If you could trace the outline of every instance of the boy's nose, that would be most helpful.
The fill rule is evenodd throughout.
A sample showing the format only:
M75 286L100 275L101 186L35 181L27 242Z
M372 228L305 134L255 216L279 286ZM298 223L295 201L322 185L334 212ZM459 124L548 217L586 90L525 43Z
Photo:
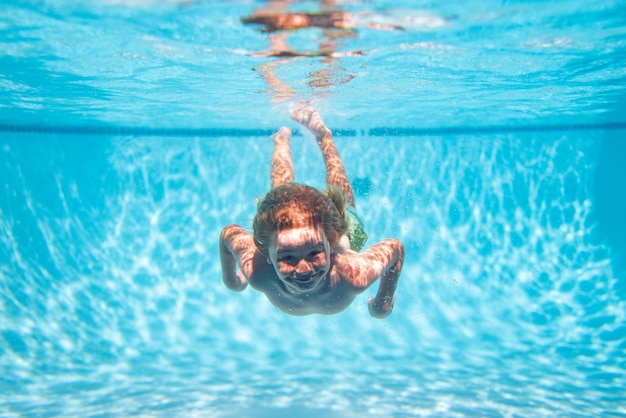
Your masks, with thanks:
M301 275L306 275L311 272L312 269L311 269L310 265L305 259L301 259L297 264L295 270L296 274Z

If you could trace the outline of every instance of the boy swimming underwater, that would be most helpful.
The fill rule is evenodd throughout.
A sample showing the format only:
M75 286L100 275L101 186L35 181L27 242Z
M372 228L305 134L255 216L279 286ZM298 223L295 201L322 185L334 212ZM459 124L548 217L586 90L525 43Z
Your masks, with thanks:
M404 258L404 246L399 240L386 239L359 253L367 237L354 211L354 196L341 159L334 145L331 132L314 109L307 106L295 111L292 118L309 129L315 136L325 161L327 190L323 193L311 187L295 183L289 142L291 131L283 126L273 137L274 145L271 168L271 190L259 203L253 223L253 236L239 225L228 225L223 229L220 239L220 255L224 283L230 290L241 291L249 284L255 289L264 293L273 304L284 312L292 315L333 314L346 309L358 295L380 278L378 293L368 301L369 311L372 316L382 319L391 313L395 299L394 295Z

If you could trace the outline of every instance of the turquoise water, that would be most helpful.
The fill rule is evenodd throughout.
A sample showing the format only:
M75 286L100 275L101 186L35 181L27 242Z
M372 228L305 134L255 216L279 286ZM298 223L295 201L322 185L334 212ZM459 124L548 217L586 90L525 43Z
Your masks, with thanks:
M368 2L339 5L368 19L406 26L404 32L363 28L338 43L337 51L363 50L363 54L327 62L321 58L275 59L249 56L268 49L268 35L239 21L263 5L255 2L110 2L0 2L0 297L0 416L396 417L423 416L624 416L626 359L625 196L625 6L619 2L465 2L461 4ZM357 205L372 243L391 236L404 241L407 252L393 313L385 320L372 319L366 310L371 288L340 315L291 317L281 313L256 291L230 292L222 285L217 246L220 229L231 222L250 227L256 199L269 189L270 134L283 125L298 128L289 118L289 110L305 99L313 102L332 129L356 192ZM297 180L323 186L323 163L312 137L300 131L291 141ZM289 43L299 50L313 50L324 35L317 29L293 32ZM258 69L267 64L293 92L290 98L269 90ZM316 2L292 4L296 10L318 10ZM318 82L321 71L330 73L328 83Z

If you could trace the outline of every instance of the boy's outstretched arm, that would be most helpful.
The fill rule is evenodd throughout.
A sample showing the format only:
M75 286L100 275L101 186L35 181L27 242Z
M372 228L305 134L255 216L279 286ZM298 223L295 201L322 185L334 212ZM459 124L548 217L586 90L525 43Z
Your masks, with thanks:
M237 225L230 225L225 227L222 231L220 238L220 257L222 269L222 276L225 286L234 291L240 291L246 288L248 283L246 278L252 273L253 259L256 248L252 236L243 228ZM240 268L236 269L238 263Z
M397 282L401 271L404 255L404 249L401 243L402 253L397 262L390 268L384 271L385 272L381 275L380 284L376 296L368 298L368 306L370 314L374 317L379 318L386 318L391 312L395 302L395 298L394 294L397 286Z
M395 299L394 295L397 285L398 279L402 269L405 253L403 244L399 241L395 239L386 239L374 245L359 255L360 265L359 272L356 277L352 276L353 284L357 287L362 288L366 288L372 284L380 277L380 284L376 295L368 300L369 313L376 318L385 318L391 313Z

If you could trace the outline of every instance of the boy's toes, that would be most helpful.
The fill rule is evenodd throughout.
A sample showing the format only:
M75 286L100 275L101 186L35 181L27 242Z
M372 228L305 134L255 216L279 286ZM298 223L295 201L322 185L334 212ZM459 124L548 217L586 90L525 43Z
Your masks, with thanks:
M292 134L292 130L287 127L281 127L278 132L276 132L271 138L275 141L273 142L287 141L289 140Z
M307 105L299 108L294 111L291 115L292 119L301 124L305 126L308 126L311 118L315 111L313 107Z

